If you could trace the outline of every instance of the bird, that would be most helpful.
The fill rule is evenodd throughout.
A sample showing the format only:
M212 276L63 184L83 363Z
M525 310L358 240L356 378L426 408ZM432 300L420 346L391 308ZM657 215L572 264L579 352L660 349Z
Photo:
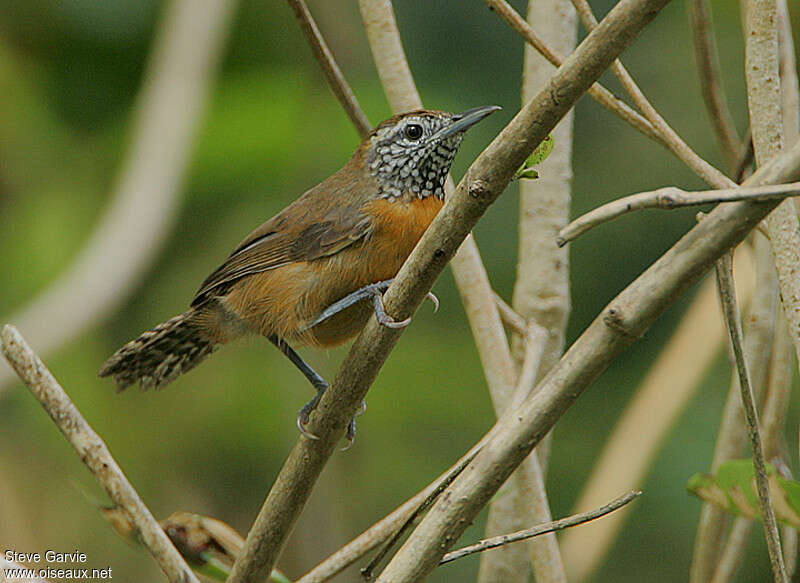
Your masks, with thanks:
M382 295L444 203L444 182L467 129L497 110L499 106L482 106L459 113L421 109L395 115L375 126L341 169L308 191L250 233L218 268L203 281L186 311L150 329L117 350L100 368L99 377L113 377L120 391L137 382L142 389L161 388L193 368L222 345L246 335L260 334L270 340L303 374L318 393L298 411L297 426L306 437L317 438L305 428L328 383L290 346L290 342L325 348L338 345L359 333L373 313L381 324L392 327L406 326L410 320L396 321L383 310ZM356 427L353 419L346 430L351 444Z

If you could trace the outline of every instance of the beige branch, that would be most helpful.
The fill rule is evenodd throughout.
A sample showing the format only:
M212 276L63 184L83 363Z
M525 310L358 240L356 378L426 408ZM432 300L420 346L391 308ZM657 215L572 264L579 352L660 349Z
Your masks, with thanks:
M713 278L708 278L703 284L670 339L648 371L616 425L598 458L573 508L577 511L595 507L608 497L608 493L641 486L664 440L685 408L718 353L724 339L725 331ZM600 565L627 519L627 509L603 521L564 533L561 543L570 581L585 581ZM753 257L745 245L737 248L736 261L738 292L744 303L752 296L754 286Z
M756 398L760 398L766 384L767 361L776 324L777 283L771 259L770 243L764 237L754 236L753 240L755 263L755 288L750 308L746 318L745 352L750 368L750 379ZM729 520L729 514L713 505L704 502L701 508L690 571L690 583L705 583L718 575L723 582L726 571L732 573L736 570L730 562L743 555L750 521L737 519L726 543L724 536ZM711 472L715 473L723 462L743 457L747 439L745 431L746 425L742 408L738 375L734 369L732 373L711 463ZM741 274L741 270L737 264L736 271Z
M662 117L649 101L620 61L616 60L612 65L612 70L628 94L647 120L654 126L655 130L667 148L707 183L716 188L733 187L735 183L693 151ZM588 0L572 0L584 26L590 31L598 24L587 1Z
M732 170L737 166L740 156L741 142L738 136L723 88L717 51L714 39L710 0L689 0L688 4L693 43L702 96L721 151L728 168Z
M482 540L475 544L447 553L440 562L441 565L475 553L482 552L509 544L541 535L547 533L561 530L586 523L606 515L624 506L641 495L641 491L630 491L607 504L590 511L574 515L517 532Z
M470 465L437 502L387 567L379 579L379 583L400 580L412 582L420 581L437 565L447 546L458 539L462 532L510 474L589 384L600 375L610 362L643 333L677 296L684 291L726 251L741 241L774 206L771 202L755 203L746 201L719 206L611 302L579 338L540 384L536 392L511 414L507 414L498 422L496 432ZM757 171L749 180L750 185L800 179L800 146L796 146ZM654 5L633 4L622 0L575 52L578 56L596 32L602 33L594 39L619 39L619 34L611 26L621 16L628 21L628 10L635 6L635 20L641 22L643 8L653 9Z
M85 420L56 380L26 342L15 327L6 324L0 334L0 349L12 367L38 400L116 505L126 513L128 518L138 531L143 543L172 583L198 583L197 578L171 543L127 479L102 440Z
M302 30L317 60L322 68L329 85L361 137L365 137L371 132L371 124L365 115L326 43L304 0L288 0L300 24Z
M108 208L74 263L29 305L5 320L15 322L42 354L51 352L116 310L149 268L165 240L176 216L184 171L190 153L193 135L202 115L235 2L231 0L208 0L199 11L194 0L174 0L168 6L161 23L136 105L131 143ZM13 371L0 365L0 388L13 378Z
M438 275L490 204L498 197L523 162L610 63L657 13L668 0L622 0L555 73L547 88L527 104L475 161L452 195L433 221L385 294L384 301L388 313L400 318L409 317L426 295ZM243 554L234 566L229 583L242 583L263 578L271 569L286 538L335 446L403 330L386 328L371 320L354 342L331 387L323 395L308 428L319 440L301 438L291 452L248 535ZM736 234L753 226L747 220L737 222ZM433 568L441 555L431 564L429 556L421 566ZM759 210L771 207L765 202ZM708 242L698 247L714 246ZM711 236L709 242L719 238Z
M731 188L702 191L686 191L677 187L666 187L652 191L639 193L621 198L605 204L572 221L558 233L557 243L562 246L600 224L610 221L630 212L646 209L672 209L703 204L729 202L748 199L757 201L782 199L800 194L800 181L789 184Z
M646 136L663 144L662 140L651 123L601 84L595 82L586 93L599 104L639 131ZM486 4L524 38L527 42L531 46L551 64L555 67L560 67L563 62L562 58L554 53L535 32L531 26L516 11L506 0L485 0Z
M783 556L775 514L769 492L769 486L757 411L744 350L740 316L734 289L732 258L728 253L717 264L716 270L717 280L738 374L743 406L747 423L755 474L759 506L762 515L770 561L775 581L779 583L788 583L783 560Z
M800 91L794 41L790 17L786 0L777 0L777 7L779 22L779 68L782 103L781 107L783 124L784 140L789 145L793 144L800 134Z

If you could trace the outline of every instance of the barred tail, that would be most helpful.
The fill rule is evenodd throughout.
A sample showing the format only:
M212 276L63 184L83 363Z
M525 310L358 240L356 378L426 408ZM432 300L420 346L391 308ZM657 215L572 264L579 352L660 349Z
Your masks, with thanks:
M170 319L145 332L119 349L104 363L99 371L99 377L113 376L120 390L138 382L143 391L149 388L160 388L197 365L216 348L216 343L206 335L198 324L198 309L192 308L186 312Z

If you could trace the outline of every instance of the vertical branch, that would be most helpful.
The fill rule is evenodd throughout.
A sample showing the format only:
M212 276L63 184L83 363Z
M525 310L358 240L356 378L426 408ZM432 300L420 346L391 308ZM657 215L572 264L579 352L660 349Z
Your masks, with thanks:
M739 152L741 145L728 105L722 84L718 53L715 45L710 0L689 0L688 5L693 43L701 91L712 126L728 169L732 171L736 166L740 156Z
M753 237L756 272L754 296L746 320L745 357L750 366L750 380L757 401L763 392L767 373L767 361L776 324L777 284L769 243L763 236ZM747 537L743 535L749 521L745 519L736 520L735 532L725 542L724 533L729 521L729 513L705 502L701 508L690 571L690 583L706 583L714 576L715 580L726 581L722 573L735 573L732 562L736 563L742 556ZM746 444L745 421L742 408L738 375L733 371L712 458L711 473L715 473L723 462L742 457ZM737 273L742 272L735 265Z
M713 278L709 278L702 285L666 346L662 349L616 424L573 508L577 511L594 507L610 490L641 486L664 440L685 408L717 354L726 335ZM629 515L629 511L623 510L599 522L565 532L561 540L562 549L571 581L586 581L603 562ZM744 245L737 250L736 261L740 297L747 302L752 295L754 286L753 259ZM740 275L749 272L750 278Z
M556 245L556 234L568 221L571 198L573 113L571 110L551 132L556 147L540 169L541 178L536 181L521 181L519 187L518 261L513 303L515 310L528 321L534 321L545 330L545 342L538 371L530 388L520 387L520 393L527 393L559 359L563 350L565 329L569 310L569 263L567 250ZM552 520L544 482L549 446L548 440L539 445L535 453L528 457L515 474L514 481L517 490L516 507L501 521L493 503L490 508L487 536L514 530L513 519L522 517L529 525ZM570 54L575 47L577 35L577 20L573 7L565 0L529 1L527 19L528 26L537 26L541 40L557 53ZM564 565L555 535L549 534L526 543L535 580L540 583L567 581ZM526 43L521 88L521 102L526 104L546 84L553 72L551 64L531 46ZM502 577L490 577L491 572L502 574L503 556L486 554L481 558L479 582L500 581ZM514 352L518 370L522 368L526 346L531 339L515 337Z
M371 132L371 125L346 81L328 46L320 32L304 0L288 0L288 1L315 56L322 68L329 85L361 137L365 137Z
M759 429L759 422L744 352L740 318L733 285L732 262L730 253L717 262L717 279L733 351L739 376L742 402L746 417L755 473L758 497L774 579L778 583L788 583L783 558L775 515L769 492L769 485Z
M791 25L790 17L786 0L777 0L779 35L779 68L782 104L783 125L784 139L787 145L792 145L800 133L800 91L795 53L795 45Z
M454 277L465 307L494 406L498 415L511 399L515 377L513 362L486 271L473 237L469 235L451 261ZM422 103L404 53L391 2L387 0L360 0L359 5L375 63L390 105L394 111L420 108ZM518 494L514 490L500 503L506 508L503 517L495 525L499 532L509 532L518 529L516 506L513 502ZM512 573L525 575L524 555L512 548L502 552L503 564L500 568L500 578L507 577ZM446 189L448 200L452 193L452 181L448 178Z
M6 319L15 322L43 355L57 348L117 309L151 264L166 238L176 215L183 177L195 130L200 121L222 48L228 23L235 7L235 0L208 0L199 11L194 0L174 0L166 5L135 107L131 142L108 207L86 244L67 271L22 310ZM0 364L0 388L13 377L13 371Z

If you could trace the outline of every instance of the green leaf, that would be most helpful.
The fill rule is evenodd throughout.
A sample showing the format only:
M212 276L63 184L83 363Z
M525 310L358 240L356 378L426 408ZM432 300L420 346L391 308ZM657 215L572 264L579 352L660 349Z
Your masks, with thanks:
M532 166L540 164L549 156L553 149L554 142L552 136L548 135L535 149L526 161L526 166Z
M696 474L688 480L687 489L694 495L731 513L750 518L761 518L757 494L753 464L750 458L723 463L718 469L716 476L709 474ZM781 476L772 464L767 464L767 471L770 494L778 521L791 526L800 527L800 482L787 479Z
M549 134L535 149L522 166L516 172L511 180L528 179L535 179L539 178L539 173L531 167L540 164L549 156L553 149L553 138Z

